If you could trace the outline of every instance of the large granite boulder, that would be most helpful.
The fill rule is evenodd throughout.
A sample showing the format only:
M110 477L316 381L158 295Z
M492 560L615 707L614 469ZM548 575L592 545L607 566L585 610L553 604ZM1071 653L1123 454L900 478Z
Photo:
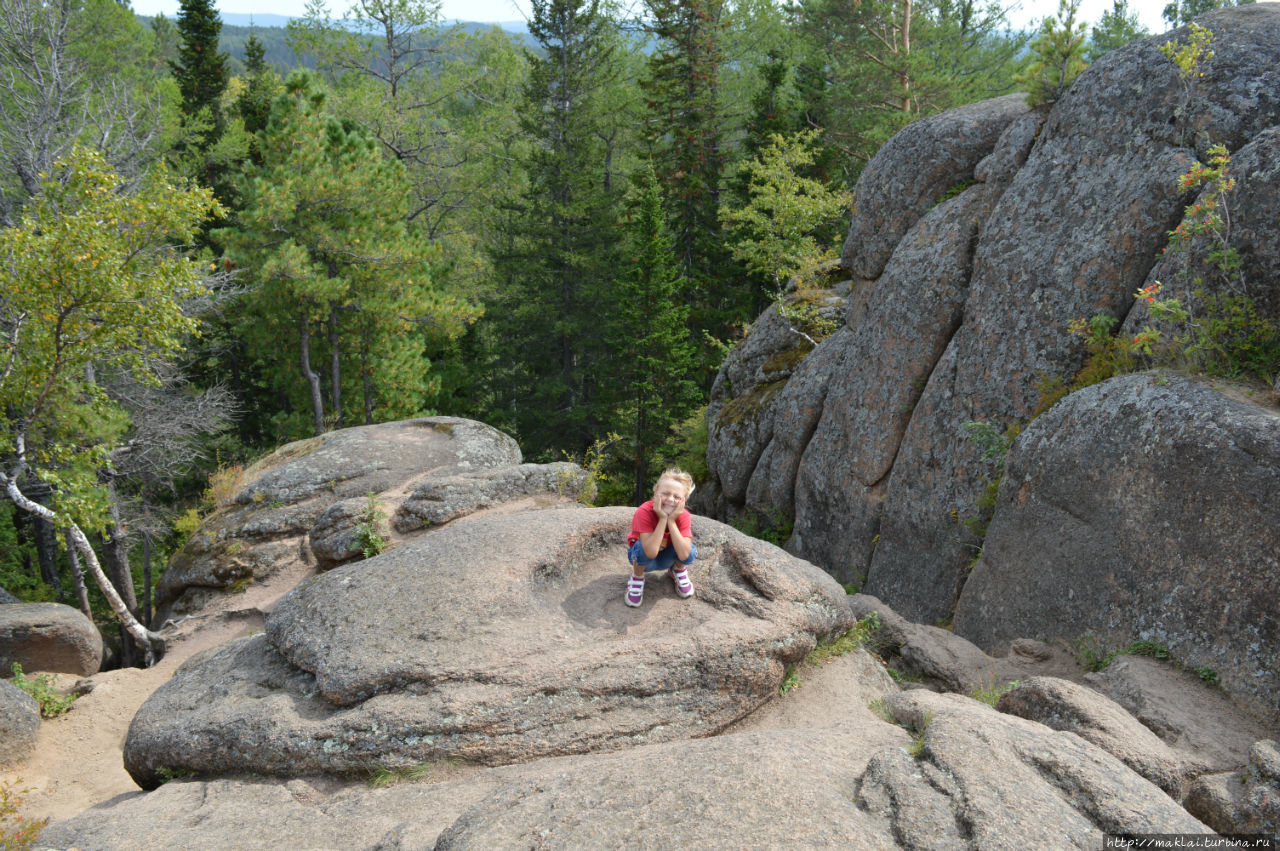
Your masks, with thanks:
M6 768L27 759L33 752L41 724L39 703L24 691L6 680L0 679L0 768Z
M1178 189L1178 178L1216 142L1237 152L1235 204L1243 219L1236 234L1252 292L1264 307L1280 309L1275 271L1279 266L1274 140L1280 114L1280 6L1261 4L1212 12L1200 20L1215 33L1214 57L1187 87L1159 46L1183 30L1137 42L1096 61L1047 113L1021 109L1013 98L908 125L867 164L843 259L866 311L849 310L848 328L826 339L780 382L733 384L726 408L742 397L759 424L734 418L732 436L747 435L748 452L716 433L730 426L722 415L709 418L714 513L728 518L749 511L793 518L795 532L787 548L843 580L855 580L913 621L932 623L950 618L977 550L983 492L1000 471L969 438L965 424L981 420L1002 429L1031 419L1045 378L1069 378L1081 367L1087 351L1067 329L1072 319L1106 313L1123 320L1193 194ZM907 152L947 147L947 174L941 177ZM983 119L972 133L939 134L948 120L963 124L977 114Z
M269 782L259 779L173 780L153 792L122 797L46 829L41 842L59 848L301 847L390 848L666 847L1025 848L1073 849L1100 845L1102 833L1178 831L1198 833L1207 829L1156 788L1103 750L1077 737L999 713L967 698L916 691L900 694L871 655L859 650L828 663L800 666L800 687L773 701L724 734L700 739L639 744L622 752L567 756L483 769L432 762L426 781L377 789L316 778Z
M1157 785L1176 800L1181 800L1189 779L1205 771L1205 767L1174 750L1118 704L1089 687L1053 677L1033 677L1002 695L996 705L998 711L1039 722L1053 729L1074 733L1111 753L1136 772Z
M20 603L0 606L0 676L12 677L12 665L18 662L26 672L57 672L89 676L98 672L102 661L103 645L102 637L95 624L77 609L59 603Z
M913 123L912 132L896 134L866 166L855 189L855 211L843 248L841 262L855 278L872 279L879 277L903 235L953 187L973 178L976 166L993 151L996 141L1010 124L1027 112L1024 95L1015 94L964 106Z
M1121 655L1102 671L1088 674L1084 678L1086 684L1113 700L1178 752L1191 755L1192 761L1215 772L1239 769L1248 763L1251 746L1260 739L1274 738L1279 731L1273 719L1270 724L1238 705L1218 687L1208 683L1195 672L1171 663L1140 655Z
M241 473L230 503L206 520L171 562L158 586L159 622L198 608L211 597L246 583L268 579L288 565L301 563L323 570L364 556L357 534L362 523L387 536L391 526L406 532L432 522L438 525L509 500L541 494L548 503L572 504L587 476L575 465L523 465L519 447L511 437L483 423L452 417L431 417L344 429L286 445ZM403 529L396 518L428 498L417 492L434 487L449 490L451 510L444 516Z
M956 612L955 631L990 650L1025 635L1072 639L1090 630L1107 646L1119 648L1138 640L1159 641L1185 668L1212 670L1224 691L1280 719L1280 622L1280 588L1274 580L1280 568L1280 414L1255 404L1233 400L1198 382L1169 372L1119 377L1071 395L1036 420L1018 437L1008 455L997 508L980 560L966 584Z
M1186 808L1216 831L1226 834L1259 834L1273 838L1280 837L1280 748L1275 740L1260 740L1251 748L1249 764L1242 770L1203 776L1193 784L1186 802Z
M448 758L491 764L712 735L776 696L787 667L803 658L823 636L846 629L853 623L841 586L814 566L711 520L696 519L695 598L681 601L664 577L652 577L643 607L632 610L621 599L627 567L624 545L632 510L578 508L498 516L450 526L372 559L307 579L284 598L266 622L266 631L189 662L145 703L130 727L124 755L127 769L142 787L155 787L166 768L208 772L247 771L295 776L310 773L348 774Z

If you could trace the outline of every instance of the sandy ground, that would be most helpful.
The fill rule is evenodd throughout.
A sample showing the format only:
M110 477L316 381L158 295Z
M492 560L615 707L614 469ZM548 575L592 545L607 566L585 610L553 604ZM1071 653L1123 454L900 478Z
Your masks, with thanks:
M25 763L0 772L0 779L27 790L22 809L23 816L59 821L119 795L139 790L122 766L122 750L130 722L142 703L188 659L197 652L262 629L265 616L283 595L312 570L299 563L262 582L250 585L245 593L219 598L199 615L162 631L169 643L165 657L151 669L132 668L99 673L89 679L94 690L78 699L64 716L43 721L34 754ZM70 689L78 678L60 673L52 677L59 688Z
M263 629L265 617L291 588L316 570L296 558L277 563L277 572L267 579L249 584L243 594L213 595L198 614L160 631L167 639L167 653L158 665L150 669L124 669L100 673L90 678L94 690L75 701L69 713L43 722L34 754L25 763L0 772L0 779L27 790L21 813L27 817L60 821L122 794L140 791L123 767L122 752L129 724L144 701L176 672L184 661L203 650ZM574 503L561 496L540 494L516 499L471 514L465 520ZM394 504L404 500L415 488L421 476L379 497ZM52 677L58 688L68 690L78 681L73 675L57 674ZM391 532L388 539L392 547L425 533L420 531L406 536Z

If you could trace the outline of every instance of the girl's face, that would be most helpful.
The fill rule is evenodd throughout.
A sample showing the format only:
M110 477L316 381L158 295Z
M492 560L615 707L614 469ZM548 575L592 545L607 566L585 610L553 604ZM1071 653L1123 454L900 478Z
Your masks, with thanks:
M655 487L654 496L654 501L666 515L677 515L682 510L687 497L684 485L677 481L669 479L661 479Z

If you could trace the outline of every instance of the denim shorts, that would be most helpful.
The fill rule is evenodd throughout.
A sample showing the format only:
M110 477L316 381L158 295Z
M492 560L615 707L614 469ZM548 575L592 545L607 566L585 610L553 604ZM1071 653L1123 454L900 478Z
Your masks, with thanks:
M641 542L637 540L628 550L628 557L631 564L643 566L646 572L669 570L678 559L673 546L668 546L660 550L658 554L652 558L646 556ZM687 566L695 560L697 553L696 547L691 541L689 557L682 564Z

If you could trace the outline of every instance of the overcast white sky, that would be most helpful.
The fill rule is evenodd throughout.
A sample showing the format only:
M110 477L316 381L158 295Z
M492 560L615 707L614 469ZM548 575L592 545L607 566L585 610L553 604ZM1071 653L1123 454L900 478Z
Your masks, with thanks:
M485 22L515 21L528 17L529 0L442 0L442 15L446 20L456 19ZM304 15L306 0L217 0L215 5L223 13L265 14L296 16ZM1058 0L1022 0L1020 8L1011 14L1011 22L1018 27L1029 27L1044 17L1056 13ZM1168 0L1130 0L1129 4L1150 32L1159 33L1165 30L1160 14ZM162 13L171 18L176 17L180 0L133 0L132 6L138 14L147 15ZM1080 13L1083 20L1094 22L1112 6L1112 0L1083 0ZM346 6L345 0L330 0L330 8L336 12Z

